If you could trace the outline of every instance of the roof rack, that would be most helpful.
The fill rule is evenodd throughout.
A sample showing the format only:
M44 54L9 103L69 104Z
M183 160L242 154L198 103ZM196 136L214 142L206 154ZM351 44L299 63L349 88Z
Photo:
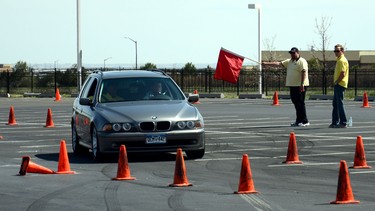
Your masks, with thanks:
M162 70L156 69L151 69L147 71L159 72L166 76L167 76L169 75Z
M100 73L98 74L103 75L103 72L100 70L95 70L91 73Z

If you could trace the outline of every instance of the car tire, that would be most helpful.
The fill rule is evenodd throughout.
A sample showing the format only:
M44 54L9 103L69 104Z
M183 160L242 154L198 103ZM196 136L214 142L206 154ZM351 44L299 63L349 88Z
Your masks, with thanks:
M74 121L73 120L71 125L72 141L72 147L73 153L77 155L84 154L88 152L88 149L79 144L79 138L77 133L76 126Z
M199 159L203 157L205 153L205 149L200 149L202 150L193 150L185 151L186 155L187 155L188 159Z
M102 158L102 153L100 151L98 140L97 131L95 127L93 127L91 137L91 142L92 146L91 150L91 154L94 161L100 161Z

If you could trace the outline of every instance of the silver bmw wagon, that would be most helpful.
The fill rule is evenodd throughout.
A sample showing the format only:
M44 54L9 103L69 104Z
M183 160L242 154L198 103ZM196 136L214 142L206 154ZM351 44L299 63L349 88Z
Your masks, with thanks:
M184 150L189 159L203 158L205 151L205 139L204 120L198 109L192 103L199 101L199 95L190 94L186 97L174 80L162 71L128 70L126 71L117 71L95 72L89 75L73 105L73 110L71 124L73 153L77 154L90 152L94 160L100 160L105 153L118 153L121 145L125 145L128 152L176 152L177 148Z

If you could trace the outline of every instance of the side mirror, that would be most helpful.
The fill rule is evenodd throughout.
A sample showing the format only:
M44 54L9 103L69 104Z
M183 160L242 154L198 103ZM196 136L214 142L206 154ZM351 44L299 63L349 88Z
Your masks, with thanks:
M88 98L80 98L79 101L80 104L83 105L91 106L92 105L92 101Z
M199 94L189 94L188 97L188 102L193 103L200 101L199 100Z

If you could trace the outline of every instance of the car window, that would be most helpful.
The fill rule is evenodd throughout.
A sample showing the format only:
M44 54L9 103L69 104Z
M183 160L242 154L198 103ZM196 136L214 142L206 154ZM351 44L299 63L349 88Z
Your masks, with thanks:
M173 81L168 78L155 78L149 77L141 78L127 78L107 79L103 80L100 86L99 98L99 102L104 103L127 101L152 100L181 100L185 99L183 95L179 89Z
M103 103L114 102L124 101L125 100L122 95L123 79L105 79L107 80L103 80L100 87L99 98L100 99L99 101Z
M81 96L83 98L88 98L92 101L94 98L96 88L97 84L97 79L92 77L91 77L85 82Z

